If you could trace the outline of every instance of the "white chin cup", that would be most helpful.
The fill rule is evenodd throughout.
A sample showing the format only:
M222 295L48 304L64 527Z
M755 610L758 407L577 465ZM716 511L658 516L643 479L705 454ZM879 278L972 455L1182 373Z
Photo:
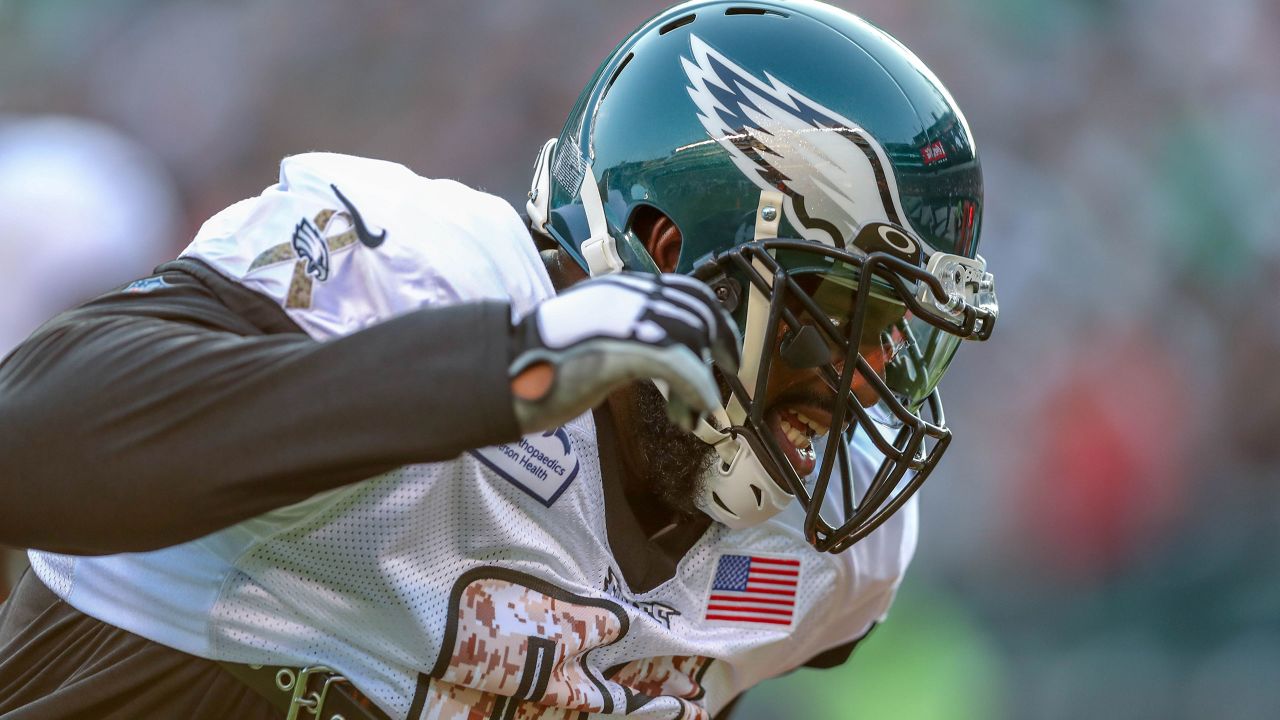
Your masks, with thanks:
M698 500L698 507L713 519L733 529L748 528L764 522L782 511L794 498L782 489L767 472L749 443L744 438L726 437L715 446L721 457L704 476L704 488ZM732 458L726 462L723 458L730 453Z

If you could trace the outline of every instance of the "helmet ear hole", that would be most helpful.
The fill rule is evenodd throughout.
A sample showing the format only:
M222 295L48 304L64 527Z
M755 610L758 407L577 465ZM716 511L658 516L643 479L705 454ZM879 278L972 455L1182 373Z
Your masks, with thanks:
M632 213L629 225L632 232L643 246L661 272L674 272L679 262L682 246L682 237L674 222L662 211L650 205L639 205Z

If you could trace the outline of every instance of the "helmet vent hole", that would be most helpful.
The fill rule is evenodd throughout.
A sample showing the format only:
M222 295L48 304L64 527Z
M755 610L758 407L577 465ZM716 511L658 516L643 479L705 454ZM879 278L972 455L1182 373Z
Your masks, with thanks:
M609 80L601 95L601 102L604 99L625 68L634 57L634 53L628 53L624 58L612 75Z
M696 14L689 14L672 21L663 26L659 30L659 34L664 35L678 28L692 23L696 18Z
M762 490L756 485L752 484L750 486L755 498L758 507L762 506Z
M776 10L761 8L737 7L732 7L725 10L725 15L772 15L784 18L790 17L788 14Z
M729 508L727 504L726 505L716 492L712 492L712 498L716 505L718 506L727 513L738 518L738 514Z

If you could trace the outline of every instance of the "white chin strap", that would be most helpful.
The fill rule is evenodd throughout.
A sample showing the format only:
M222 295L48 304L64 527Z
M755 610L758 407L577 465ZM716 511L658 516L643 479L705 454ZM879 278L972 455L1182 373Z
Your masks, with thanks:
M715 520L731 528L738 529L757 525L776 515L793 500L793 496L775 482L746 440L722 431L703 418L692 430L699 439L715 448L719 458L704 478L703 492L698 499L699 508ZM744 387L754 391L759 373L760 349L765 345L769 299L753 283L748 290L743 362L738 375ZM775 191L761 192L755 223L755 241L776 238L784 195ZM735 396L727 406L715 414L720 427L745 424L747 412ZM763 268L758 268L769 281L772 276Z
M582 181L578 189L590 233L589 239L582 242L579 249L587 265L589 274L593 277L619 272L624 266L614 238L609 234L603 206L596 179L589 163L583 167ZM544 145L536 160L533 180L526 207L532 229L549 236L547 226L549 220L550 184L552 172L552 157L558 141L553 138Z

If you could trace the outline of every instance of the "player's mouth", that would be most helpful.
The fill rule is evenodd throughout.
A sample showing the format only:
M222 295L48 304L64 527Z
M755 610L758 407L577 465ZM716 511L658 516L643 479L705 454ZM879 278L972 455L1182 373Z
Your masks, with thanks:
M813 472L816 466L816 453L812 444L814 438L824 436L829 430L830 414L818 408L794 406L789 405L769 410L766 420L778 445L782 450L798 476L802 478Z

